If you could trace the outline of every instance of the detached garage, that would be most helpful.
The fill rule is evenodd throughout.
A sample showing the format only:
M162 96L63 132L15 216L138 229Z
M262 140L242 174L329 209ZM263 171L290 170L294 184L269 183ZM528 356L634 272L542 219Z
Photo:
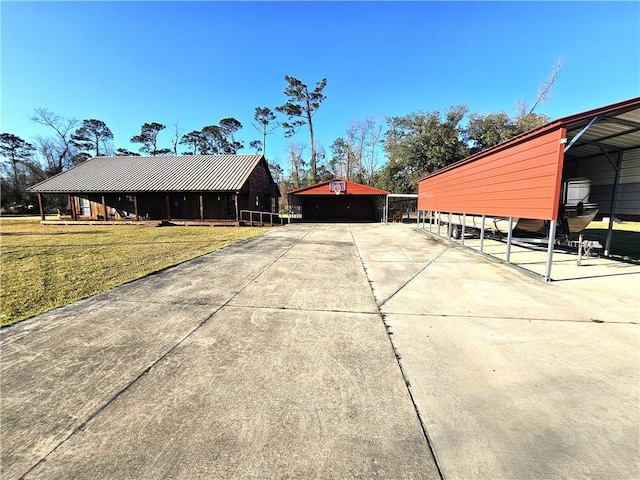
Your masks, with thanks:
M443 217L450 224L457 222L464 229L466 225L484 233L487 218L497 225L496 219L508 219L507 263L512 233L518 231L518 224L532 233L539 225L548 238L547 279L550 275L553 244L557 230L567 235L581 230L571 228L572 220L584 214L588 210L610 218L608 235L605 247L605 255L609 254L614 217L640 219L640 97L621 102L560 119L444 168L420 179L418 191L418 208L420 212L432 212L439 223Z
M302 220L313 221L378 221L382 219L387 191L341 179L335 179L288 192L288 198L289 206L301 210Z

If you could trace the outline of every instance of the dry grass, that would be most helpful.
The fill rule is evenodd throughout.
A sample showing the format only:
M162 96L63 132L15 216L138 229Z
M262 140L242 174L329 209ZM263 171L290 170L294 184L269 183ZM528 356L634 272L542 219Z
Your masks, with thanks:
M65 226L41 225L38 218L0 218L1 253L0 258L0 326L8 325L49 310L98 293L165 268L219 249L231 244L263 233L269 229L242 227L171 227L161 228L134 226Z

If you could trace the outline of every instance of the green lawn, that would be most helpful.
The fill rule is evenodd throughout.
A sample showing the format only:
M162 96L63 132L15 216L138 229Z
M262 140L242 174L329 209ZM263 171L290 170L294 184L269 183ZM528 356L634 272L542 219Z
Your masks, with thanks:
M5 218L0 218L0 325L4 326L106 290L165 268L222 248L230 244L267 232L267 228L231 227L151 227L124 225L112 226L89 226L71 225L65 226L41 225L38 218Z
M640 261L640 222L624 222L620 223L614 223L610 255L628 260ZM606 241L608 229L608 223L595 221L590 223L584 233L584 238L588 240L598 240L604 247Z

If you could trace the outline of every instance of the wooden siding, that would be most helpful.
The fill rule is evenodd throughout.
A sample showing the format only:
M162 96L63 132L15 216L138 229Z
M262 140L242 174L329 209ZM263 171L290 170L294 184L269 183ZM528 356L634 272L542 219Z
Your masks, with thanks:
M420 180L418 191L418 209L425 211L440 211L506 217L529 218L551 220L557 218L562 170L564 145L560 142L566 135L565 128L558 128L549 132L494 152L489 152L474 159L449 168L441 173L436 173Z
M242 209L246 209L256 211L262 211L275 213L278 211L274 209L275 203L272 202L272 196L267 193L273 182L266 160L262 159L252 172L246 184L248 189L248 193L245 204L243 201Z
M615 169L604 155L584 159L576 158L567 158L565 169L565 178L571 177L585 177L591 179L592 187L589 201L599 205L600 214L610 215L612 203L615 175ZM615 211L616 215L631 216L640 216L640 148L621 153L622 159L620 177ZM609 157L614 163L618 162L618 153L610 153Z
M235 220L235 206L230 207L233 203L233 193L203 193L203 200L204 218L211 220ZM200 203L199 194L190 192L168 194L172 219L195 220L200 219ZM163 220L168 219L165 193L137 193L138 212L140 220ZM107 215L105 220L135 220L135 212L133 198L133 194L104 194ZM105 219L102 196L97 194L70 196L74 205L78 220L101 220ZM80 206L80 197L88 198L91 216L82 216ZM242 198L247 203L246 196ZM70 215L71 204L68 208Z

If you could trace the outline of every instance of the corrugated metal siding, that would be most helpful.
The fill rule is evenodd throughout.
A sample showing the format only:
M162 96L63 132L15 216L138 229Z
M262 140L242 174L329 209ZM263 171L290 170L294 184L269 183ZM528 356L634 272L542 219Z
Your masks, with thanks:
M589 198L590 202L598 203L601 214L611 215L611 209L615 177L615 170L604 155L596 157L568 161L572 172L577 176L590 178L592 182L591 194ZM619 189L617 197L615 213L619 215L640 215L640 148L623 152ZM614 153L609 156L613 162L617 162L618 154Z
M557 128L549 132L495 152L479 156L472 161L461 163L459 167L454 166L439 174L438 172L419 181L419 191L418 206L419 210L441 211L507 217L546 219L550 220L557 218L564 145L560 143L566 132L564 128Z
M151 192L228 191L240 190L262 157L261 155L184 155L178 156L135 157L98 157L81 164L70 170L50 178L34 186L30 190L34 192L49 193L114 192Z

